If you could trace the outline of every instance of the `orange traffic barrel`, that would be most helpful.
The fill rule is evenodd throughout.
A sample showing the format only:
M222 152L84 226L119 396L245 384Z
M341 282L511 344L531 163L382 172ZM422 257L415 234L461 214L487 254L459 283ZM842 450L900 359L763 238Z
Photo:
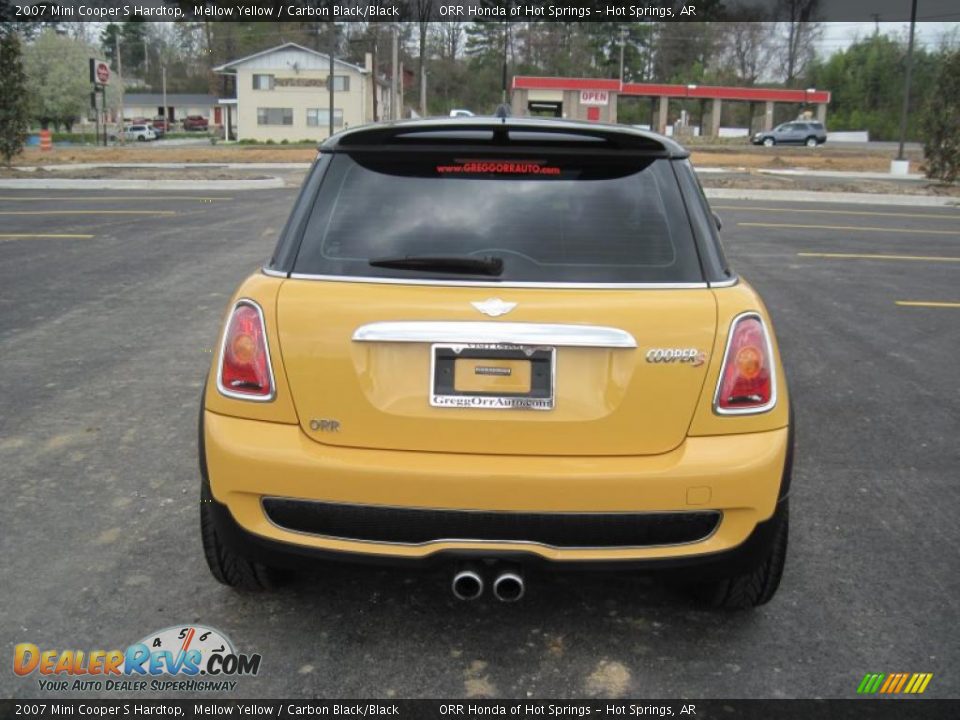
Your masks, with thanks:
M40 138L40 149L43 151L48 151L52 149L52 136L50 130L41 130L39 134Z

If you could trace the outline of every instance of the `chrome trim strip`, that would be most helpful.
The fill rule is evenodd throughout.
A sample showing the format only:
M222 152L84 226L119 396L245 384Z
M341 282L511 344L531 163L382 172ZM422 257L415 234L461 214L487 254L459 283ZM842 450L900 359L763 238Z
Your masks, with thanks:
M279 271L271 269L265 266L261 267L261 271L263 274L271 277L286 278L288 277L288 273L284 271Z
M455 538L440 538L420 543L402 543L390 541L376 541L317 534L288 528L272 521L263 504L265 500L275 500L325 504L359 506L355 503L322 501L276 496L261 496L260 501L262 515L270 525L282 531L307 537L364 544L403 547L424 547L436 544L480 544L537 546L559 551L580 551L617 550L634 551L659 548L680 547L701 543L710 539L717 533L723 522L723 512L719 510L671 511L643 511L630 513L636 515L704 513L711 513L717 516L717 521L710 533L699 539L682 543L634 546L557 546L534 541L522 540L494 540ZM478 512L528 513L532 511L488 510L394 506L364 504L363 506L381 509L414 510L428 510L462 512ZM553 511L565 515L615 515L629 513L629 511L577 511L571 512Z
M637 348L637 341L629 332L611 327L587 325L468 321L392 321L371 323L357 328L352 337L354 342L396 342L458 344L498 344L536 346L551 346L621 348Z
M276 384L269 347L269 339L266 330L263 310L257 302L248 298L240 298L230 310L223 331L218 362L216 379L218 391L224 396L240 400L255 402L272 402L276 397ZM252 307L257 311L263 334L271 387L271 393L267 396L256 396L237 392L224 387L222 383L222 376L225 346L227 341L227 333L235 311L240 305L246 305Z
M727 416L752 415L765 413L773 409L777 402L777 389L776 358L773 351L770 333L761 315L755 311L748 311L735 316L731 323L724 350L723 361L718 378L713 401L713 410L715 414ZM767 404L759 407L732 409L719 408L720 392L727 364L729 350L738 323L747 318L756 318L760 323L771 364L771 384L772 388L771 397Z
M739 283L739 277L735 275L735 276L727 280L712 282L708 283L711 288L722 288L731 287Z
M417 278L406 279L400 278L330 275L291 272L289 279L379 284L471 287L510 288L602 289L611 290L650 289L705 289L709 287L707 282L651 283L589 283L567 282L540 282L504 281L437 280Z

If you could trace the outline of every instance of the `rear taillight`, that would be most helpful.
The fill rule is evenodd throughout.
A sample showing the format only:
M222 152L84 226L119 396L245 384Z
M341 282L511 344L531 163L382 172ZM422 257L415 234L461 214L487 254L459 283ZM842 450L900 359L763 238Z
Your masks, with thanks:
M255 302L244 299L235 305L227 325L221 350L218 378L218 388L221 393L230 397L256 401L271 401L274 396L274 383L262 310Z
M715 411L720 414L745 414L763 412L772 408L776 402L776 382L771 343L765 327L759 315L749 312L735 318L731 326L714 404Z

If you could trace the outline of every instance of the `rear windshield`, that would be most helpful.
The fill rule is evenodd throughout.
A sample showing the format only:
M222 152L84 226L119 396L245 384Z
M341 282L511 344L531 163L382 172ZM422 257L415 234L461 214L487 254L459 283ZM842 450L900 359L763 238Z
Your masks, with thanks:
M496 282L650 283L699 282L703 280L689 223L669 159L505 158L424 153L334 154L312 210L292 272L302 274L408 279L433 279ZM440 256L502 259L502 271L495 277L441 268L371 266L372 259Z

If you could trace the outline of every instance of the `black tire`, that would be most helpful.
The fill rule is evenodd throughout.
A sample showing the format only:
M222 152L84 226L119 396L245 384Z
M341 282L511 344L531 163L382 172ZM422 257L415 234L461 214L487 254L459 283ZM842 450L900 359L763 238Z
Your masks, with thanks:
M745 573L698 585L692 588L695 598L702 603L714 608L733 610L749 609L760 606L770 601L778 590L785 565L788 541L788 500L784 499L778 512L781 517L767 556L751 570Z
M766 147L772 147L776 145L776 141L775 139L771 137L766 137L768 138L764 138L762 144Z
M216 532L211 505L213 499L208 485L204 481L201 493L200 521L201 535L205 557L211 573L217 581L230 587L245 591L262 591L274 589L278 583L278 575L274 569L238 555L223 544Z
M818 143L815 137L810 137L806 139L805 143L807 147L816 147Z
M280 582L280 573L275 569L241 556L228 548L217 534L213 506L215 502L210 487L205 452L204 415L205 381L202 393L198 416L198 455L201 478L200 511L200 525L201 537L205 558L210 572L217 581L230 587L246 591L261 591L274 589Z

